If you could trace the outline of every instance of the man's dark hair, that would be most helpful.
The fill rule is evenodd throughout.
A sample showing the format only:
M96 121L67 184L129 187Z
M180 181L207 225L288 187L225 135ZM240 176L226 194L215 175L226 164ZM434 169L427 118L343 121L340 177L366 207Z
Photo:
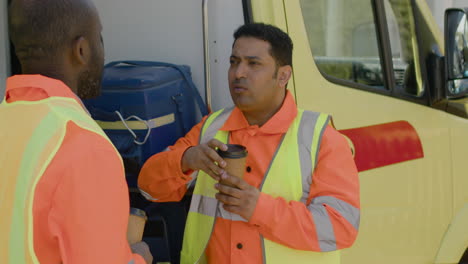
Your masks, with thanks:
M90 29L93 10L88 0L13 0L9 6L8 18L9 34L19 59L22 61L47 59L51 60L56 59L64 47L71 44L78 36L88 36Z
M280 29L274 26L262 23L252 23L250 24L246 24L242 26L235 31L234 36L235 42L238 38L245 37L253 37L267 42L271 45L270 54L275 60L278 66L288 65L292 66L292 56L293 44L291 38L284 32Z

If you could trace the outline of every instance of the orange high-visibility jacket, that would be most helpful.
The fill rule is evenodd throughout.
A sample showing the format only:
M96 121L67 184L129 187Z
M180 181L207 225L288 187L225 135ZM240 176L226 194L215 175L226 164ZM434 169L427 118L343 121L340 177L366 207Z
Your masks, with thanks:
M126 239L129 210L128 191L125 181L123 166L120 157L110 142L101 132L94 132L82 124L93 124L93 120L89 117L81 102L67 86L60 81L37 75L19 75L8 79L5 99L7 104L0 106L0 114L8 112L8 117L23 125L12 126L3 120L0 132L0 141L3 146L0 155L0 227L0 263L90 263L145 263L141 256L132 254ZM29 153L35 153L39 147L50 152L39 152L34 159L25 159ZM42 124L59 124L60 129L48 128ZM42 168L32 173L26 173L24 168ZM23 115L14 116L11 109L18 109ZM55 147L53 142L55 137L60 144ZM26 137L25 140L19 141L14 137ZM62 122L71 116L78 118ZM16 131L11 127L18 127L22 131ZM6 163L11 171L5 171ZM30 146L34 146L34 151L29 150ZM24 110L26 108L38 111Z
M357 170L349 146L343 136L329 125L324 131L315 169L311 178L310 192L305 194L306 202L287 201L281 197L274 197L261 192L254 214L248 222L230 220L218 217L206 251L208 263L262 263L262 252L260 235L267 239L294 249L314 251L320 252L351 247L357 235L357 224L359 220L359 211L350 222L342 213L342 209L351 208L359 210L359 187ZM262 182L271 160L282 138L297 115L297 109L291 94L288 92L282 107L263 127L250 126L239 109L235 108L220 130L229 131L229 143L246 145L248 153L244 178L249 184L258 188ZM182 173L181 159L187 148L198 145L201 128L205 121L206 117L183 138L179 140L165 152L156 154L147 161L139 176L139 187L148 199L161 202L181 200L187 189L187 185L191 179L191 172ZM334 238L322 237L320 233L332 225ZM332 199L321 199L325 197Z

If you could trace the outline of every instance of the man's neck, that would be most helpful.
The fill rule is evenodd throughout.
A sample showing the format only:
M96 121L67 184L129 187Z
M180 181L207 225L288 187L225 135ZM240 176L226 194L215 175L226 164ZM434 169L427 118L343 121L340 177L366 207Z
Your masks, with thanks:
M252 112L242 111L243 114L250 126L251 125L257 125L260 127L262 126L270 120L281 108L284 102L284 98L280 105L279 104L273 108L269 109L265 109L264 111L260 111Z
M22 73L25 74L38 74L54 79L59 80L66 84L76 95L77 91L77 89L74 81L67 77L67 75L62 71L56 69L60 69L64 68L59 65L45 66L40 67L33 65L29 65L31 66L24 66L22 69Z

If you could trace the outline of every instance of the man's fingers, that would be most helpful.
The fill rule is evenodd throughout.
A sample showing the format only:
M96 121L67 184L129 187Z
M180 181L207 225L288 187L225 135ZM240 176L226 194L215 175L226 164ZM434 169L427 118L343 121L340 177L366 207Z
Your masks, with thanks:
M223 204L232 205L238 205L240 204L240 200L239 199L225 194L220 193L216 193L218 194L215 194L216 199L223 203Z
M205 172L207 174L214 179L214 180L219 181L220 178L219 175L218 175L209 168L207 166L206 168L202 168L201 171Z
M205 160L205 167L208 168L208 171L214 173L216 176L217 180L219 180L222 173L224 173L224 170L219 167L213 162L211 160L207 160L206 162Z
M215 188L221 192L219 193L221 193L234 197L239 198L243 195L242 194L241 190L219 183L217 184L215 184Z
M210 148L214 149L218 148L224 151L228 150L227 149L227 145L216 139L211 139L207 144Z
M218 175L218 177L225 172L224 171L224 170L215 164L216 163L210 162L208 165L210 169Z
M207 149L205 153L211 161L212 163L216 162L219 166L219 167L224 168L226 166L226 162L220 157L216 151L210 148L208 149Z
M237 214L240 215L242 211L240 207L236 205L232 205L224 204L223 207L225 210L231 213Z
M224 173L220 175L220 176L223 181L231 184L238 187L238 188L243 190L249 188L250 186L249 184L242 179L238 177L227 174L229 173Z

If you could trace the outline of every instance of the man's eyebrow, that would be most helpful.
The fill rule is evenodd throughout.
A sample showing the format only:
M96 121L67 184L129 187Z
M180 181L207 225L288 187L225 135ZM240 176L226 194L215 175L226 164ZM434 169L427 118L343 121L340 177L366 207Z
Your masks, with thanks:
M257 56L246 56L247 59L252 60L261 60L261 58Z
M257 56L244 56L245 59L252 60L261 60L261 58ZM232 55L231 54L230 58L234 59L238 59L242 58L240 56Z

